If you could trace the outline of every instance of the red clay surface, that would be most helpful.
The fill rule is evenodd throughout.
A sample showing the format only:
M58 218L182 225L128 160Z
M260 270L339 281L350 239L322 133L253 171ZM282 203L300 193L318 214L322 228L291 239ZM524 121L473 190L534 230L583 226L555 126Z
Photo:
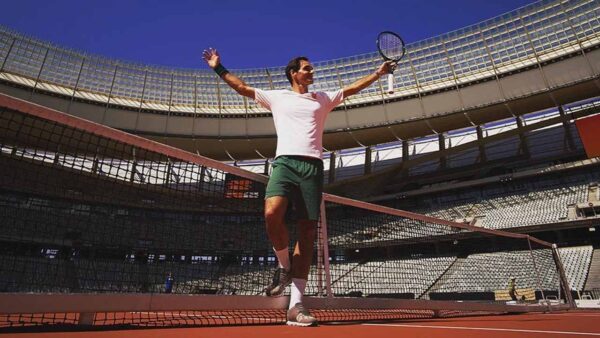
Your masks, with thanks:
M492 316L418 320L388 321L384 322L325 324L312 328L299 328L282 325L186 328L120 330L67 332L13 333L2 334L1 337L70 338L81 337L104 338L126 337L131 338L181 338L185 337L204 338L215 337L219 338L242 337L255 338L274 337L297 338L378 337L440 337L451 338L458 337L513 338L558 337L600 337L600 311L573 312Z

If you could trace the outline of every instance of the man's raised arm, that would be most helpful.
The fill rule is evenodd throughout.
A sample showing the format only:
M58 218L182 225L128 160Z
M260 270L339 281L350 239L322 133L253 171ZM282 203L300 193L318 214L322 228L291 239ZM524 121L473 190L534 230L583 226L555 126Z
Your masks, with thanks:
M343 97L346 98L349 96L353 95L364 89L381 77L381 76L392 72L396 65L393 61L387 61L382 63L378 69L373 73L362 78L351 84L343 89Z
M208 66L214 70L231 88L241 95L254 99L255 97L255 89L249 86L243 81L238 77L228 71L220 62L220 56L216 49L210 48L203 51L203 59L207 62Z

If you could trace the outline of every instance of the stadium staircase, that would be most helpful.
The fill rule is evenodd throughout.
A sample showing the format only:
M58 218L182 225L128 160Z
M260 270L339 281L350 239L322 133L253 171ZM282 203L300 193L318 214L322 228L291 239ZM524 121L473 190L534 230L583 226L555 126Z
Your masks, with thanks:
M359 268L360 264L355 264L355 265L339 274L334 274L332 271L332 277L331 275L332 281L331 280L332 286L339 286L335 284L343 284L339 281L345 280L344 279L355 271L355 270ZM344 265L348 265L350 264L345 264L341 263L343 264L339 264L340 266Z
M350 292L356 291L360 290L359 285L364 284L368 284L365 280L370 276L375 274L375 272L386 262L382 261L363 261L365 262L360 262L358 266L354 269L352 271L349 275L352 275L353 285L357 290L351 289Z
M593 249L593 251L587 279L585 285L584 290L589 290L600 289L600 248Z
M459 270L463 263L467 258L459 258L457 257L449 266L435 281L431 286L431 287L424 291L417 299L429 299L429 294L433 292L437 292L443 285L447 283L451 276L453 276L455 272Z

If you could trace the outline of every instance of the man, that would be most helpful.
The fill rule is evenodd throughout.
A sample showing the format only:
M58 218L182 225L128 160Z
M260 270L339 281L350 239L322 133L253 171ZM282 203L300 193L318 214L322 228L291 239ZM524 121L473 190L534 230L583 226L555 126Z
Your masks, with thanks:
M516 288L516 279L515 277L511 277L508 284L508 291L509 295L513 301L517 301L518 300L517 297L518 294Z
M302 306L302 298L307 281L313 254L313 246L319 214L323 187L322 139L326 116L347 97L356 93L373 83L381 76L393 71L396 64L390 61L385 62L373 73L340 90L333 92L309 92L309 87L313 82L314 69L307 57L297 57L291 60L286 68L286 76L291 85L291 90L263 90L249 86L236 76L232 74L221 64L219 53L214 49L210 48L203 52L203 58L212 69L233 89L238 93L254 100L260 105L272 112L277 135L277 144L276 157L272 165L272 172L266 189L265 206L265 217L267 233L272 244L279 264L272 283L265 291L268 296L281 296L287 286L291 284L290 304L287 314L287 325L312 326L317 324L316 319ZM289 202L294 204L298 213L298 236L291 263L289 255L289 235L284 220Z

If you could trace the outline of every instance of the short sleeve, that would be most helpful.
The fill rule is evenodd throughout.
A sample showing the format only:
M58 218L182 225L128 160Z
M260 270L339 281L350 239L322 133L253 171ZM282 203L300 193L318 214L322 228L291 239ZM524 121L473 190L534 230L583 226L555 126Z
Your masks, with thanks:
M333 109L334 108L341 103L344 99L343 94L343 90L341 89L337 91L332 91L324 92L325 96L326 95L329 102L329 109Z
M261 106L269 110L271 110L272 100L272 96L270 91L266 91L256 88L255 89L255 102L259 104Z

